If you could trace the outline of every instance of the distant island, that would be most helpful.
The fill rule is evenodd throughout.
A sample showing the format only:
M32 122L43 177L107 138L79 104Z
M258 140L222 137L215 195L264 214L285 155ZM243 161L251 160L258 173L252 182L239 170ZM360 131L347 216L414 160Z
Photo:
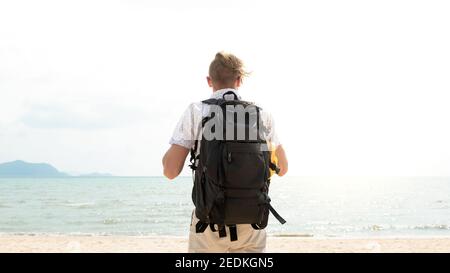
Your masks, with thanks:
M0 163L0 177L71 177L71 175L60 171L51 165L47 163L31 163L20 160L10 162ZM91 174L78 175L84 177L93 177L112 176L111 174L95 173L89 173Z

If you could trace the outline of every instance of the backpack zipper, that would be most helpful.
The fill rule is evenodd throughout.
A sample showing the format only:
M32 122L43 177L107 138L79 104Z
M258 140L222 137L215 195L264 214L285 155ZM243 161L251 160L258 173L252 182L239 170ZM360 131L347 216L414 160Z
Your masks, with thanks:
M232 161L232 156L231 152L228 152L228 156L227 160L228 158L228 163L231 163Z

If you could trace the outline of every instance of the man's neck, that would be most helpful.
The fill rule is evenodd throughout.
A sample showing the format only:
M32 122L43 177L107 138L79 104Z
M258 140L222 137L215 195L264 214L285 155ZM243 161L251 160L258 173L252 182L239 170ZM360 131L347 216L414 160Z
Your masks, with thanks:
M214 87L213 92L219 91L225 89L230 89L237 90L237 87L222 87L220 88L215 88Z

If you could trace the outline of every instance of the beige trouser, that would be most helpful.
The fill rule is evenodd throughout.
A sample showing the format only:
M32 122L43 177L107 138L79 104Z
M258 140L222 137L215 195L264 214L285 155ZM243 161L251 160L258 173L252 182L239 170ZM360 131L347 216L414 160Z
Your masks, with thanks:
M236 225L237 231L237 241L230 241L229 232L229 228L226 227L227 236L220 238L218 232L213 232L208 225L207 229L202 233L196 233L195 226L199 220L193 211L190 229L188 248L188 252L193 253L204 253L208 252L221 253L260 253L265 252L266 242L266 234L265 230L256 230L250 225L244 224Z

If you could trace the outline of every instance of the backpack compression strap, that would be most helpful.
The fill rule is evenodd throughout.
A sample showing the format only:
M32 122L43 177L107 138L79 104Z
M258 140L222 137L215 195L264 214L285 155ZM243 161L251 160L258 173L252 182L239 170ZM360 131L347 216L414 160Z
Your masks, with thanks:
M215 228L215 224L211 223L210 224L203 222L199 221L196 225L196 233L203 233L209 225L211 231L219 233L219 237L222 238L227 236L226 230L226 226L224 225L218 225L218 229ZM236 241L238 240L237 231L236 225L228 225L230 232L230 241Z
M230 241L237 241L238 237L237 236L237 230L236 225L231 225L229 226L230 232Z
M193 170L191 171L195 171L197 169L196 162L196 161L199 157L199 155L196 156L195 154L197 150L198 144L198 140L195 140L194 147L191 149L190 154L190 163L192 163L188 166Z
M270 205L272 204L268 204L268 206L270 211L273 215L281 224L285 224L286 222L286 220ZM251 225L255 230L259 230L264 229L257 224L251 224Z
M281 224L285 224L286 222L286 220L279 215L279 213L270 205L272 204L268 204L269 209L270 211L273 215Z

